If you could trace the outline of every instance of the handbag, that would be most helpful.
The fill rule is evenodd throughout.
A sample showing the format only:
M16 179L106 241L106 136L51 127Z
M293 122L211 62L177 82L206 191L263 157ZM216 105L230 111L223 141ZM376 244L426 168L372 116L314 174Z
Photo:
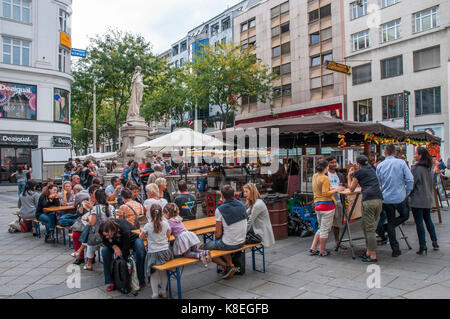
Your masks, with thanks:
M262 237L254 232L253 229L250 229L246 236L246 245L259 244L263 243L262 242Z
M145 214L141 215L137 215L137 214L133 208L127 204L125 205L130 208L133 212L135 215L135 227L139 228L146 225L148 222L148 220ZM141 206L142 208L142 205Z
M136 263L135 259L133 255L130 255L128 259L128 265L130 273L130 283L131 293L132 293L136 296L139 290L140 290L140 286L137 274L137 270Z
M96 205L97 217L97 221L95 225L90 227L87 243L90 246L96 246L100 245L103 241L103 240L98 231L99 226L101 222L102 217L101 216L101 207L97 206Z

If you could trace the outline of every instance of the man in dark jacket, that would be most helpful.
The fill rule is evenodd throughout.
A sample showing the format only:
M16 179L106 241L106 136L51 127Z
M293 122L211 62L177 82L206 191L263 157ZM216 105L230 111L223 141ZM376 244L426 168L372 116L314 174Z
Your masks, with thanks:
M228 250L230 251L239 249L243 247L245 243L247 231L247 213L244 205L234 197L235 191L230 185L226 185L221 188L223 204L216 209L216 223L215 240L205 244L203 249L208 250ZM223 279L231 279L237 270L232 263L231 255L227 255L219 258L214 258L213 262L224 267L224 274Z

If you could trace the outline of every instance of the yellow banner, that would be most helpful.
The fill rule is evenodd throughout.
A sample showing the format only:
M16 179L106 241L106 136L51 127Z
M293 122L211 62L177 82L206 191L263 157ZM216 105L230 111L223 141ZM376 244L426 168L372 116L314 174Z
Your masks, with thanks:
M70 49L72 48L71 43L71 36L63 32L60 32L60 44Z
M348 74L351 74L350 69L350 67L346 65L337 63L333 61L328 61L327 68L328 69Z

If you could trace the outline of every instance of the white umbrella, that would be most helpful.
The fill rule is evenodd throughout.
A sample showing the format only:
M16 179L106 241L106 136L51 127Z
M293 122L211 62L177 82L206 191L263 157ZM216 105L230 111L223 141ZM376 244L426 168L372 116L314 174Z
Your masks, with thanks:
M182 128L175 131L171 133L150 141L134 147L137 149L160 152L163 151L175 151L188 148L201 148L205 147L210 148L220 148L227 145L220 140L214 137L186 128Z
M118 156L116 152L110 152L108 153L93 153L83 156L75 157L78 158L81 160L85 160L89 158L92 158L96 160L102 160L111 159Z

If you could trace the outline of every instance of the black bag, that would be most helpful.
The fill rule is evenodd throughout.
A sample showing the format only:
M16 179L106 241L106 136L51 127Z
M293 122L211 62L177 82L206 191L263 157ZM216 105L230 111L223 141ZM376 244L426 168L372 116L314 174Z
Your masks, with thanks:
M254 232L253 229L250 229L246 236L246 240L245 244L247 245L258 244L262 243L262 237Z
M112 274L113 282L115 289L119 291L123 294L129 294L131 291L131 281L130 274L128 270L128 266L126 261L122 257L118 257L113 261L112 266L111 272Z
M241 251L232 254L232 262L237 269L238 269L235 273L235 275L239 275L241 276L245 274L246 266L246 264L245 253Z
M80 184L85 188L87 188L88 184L89 171L88 169L85 169L81 172L80 177Z

